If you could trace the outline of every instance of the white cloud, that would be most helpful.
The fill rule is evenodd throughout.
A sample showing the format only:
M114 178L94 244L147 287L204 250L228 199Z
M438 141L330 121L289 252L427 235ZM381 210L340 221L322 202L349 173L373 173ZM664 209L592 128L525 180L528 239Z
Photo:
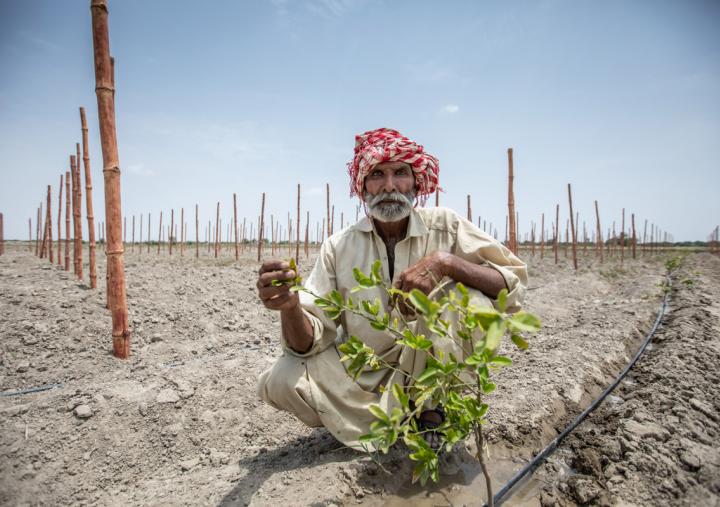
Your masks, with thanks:
M460 107L456 104L447 104L441 108L440 112L446 114L454 114L458 112Z

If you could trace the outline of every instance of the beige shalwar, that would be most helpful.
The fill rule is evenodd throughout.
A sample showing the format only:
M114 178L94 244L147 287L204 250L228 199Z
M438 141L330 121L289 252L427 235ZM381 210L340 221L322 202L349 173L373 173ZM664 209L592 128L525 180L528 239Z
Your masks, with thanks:
M300 300L303 310L313 326L314 342L308 353L301 354L289 348L283 336L282 341L284 353L259 379L258 391L261 398L274 407L291 412L308 426L325 426L338 440L351 447L360 448L357 437L368 432L374 417L368 410L369 404L376 403L387 410L397 403L389 389L381 391L380 387L398 383L406 385L408 377L389 369L363 372L355 381L347 373L337 346L354 334L387 362L416 377L425 367L425 354L397 345L390 332L374 330L363 317L342 314L339 325L314 305L314 297L301 291ZM492 267L502 274L509 290L507 302L509 312L519 310L527 285L527 266L499 242L450 209L437 207L411 210L406 237L395 246L394 279L407 268L434 251L448 252L473 263ZM324 242L313 270L303 285L315 294L324 295L336 288L345 298L357 284L353 276L353 267L369 274L373 262L380 258L385 285L391 285L386 247L374 228L372 220L367 218L335 234ZM418 319L415 330L433 339L435 352L441 349L461 357L465 356L450 339L441 339L424 329L424 323ZM354 301L380 299L387 310L387 296L380 287L352 294ZM490 306L495 302L476 290L470 289L473 305ZM452 288L453 280L445 279L442 284L445 289Z

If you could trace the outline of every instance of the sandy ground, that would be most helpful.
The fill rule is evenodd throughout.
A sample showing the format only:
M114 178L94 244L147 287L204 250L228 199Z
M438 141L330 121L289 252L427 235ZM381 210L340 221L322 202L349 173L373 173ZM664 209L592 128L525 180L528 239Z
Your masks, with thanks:
M256 378L279 356L277 315L258 304L254 285L258 265L250 251L237 263L227 250L220 259L186 256L127 251L126 259L133 356L126 362L111 357L110 319L104 307L104 293L28 252L22 244L6 243L6 253L0 259L0 505L348 505L480 505L483 492L470 447L457 449L443 463L441 483L424 489L409 483L411 464L398 448L378 461L344 448L323 429L307 429L293 417L261 403L255 393ZM690 257L686 269L695 282L677 285L672 315L681 324L677 335L668 326L651 356L672 362L634 376L636 393L622 392L620 405L594 433L608 438L590 441L579 437L507 504L538 505L552 501L578 503L576 479L556 481L559 472L586 477L600 493L587 501L633 504L674 504L682 497L710 505L718 500L717 387L718 343L717 329L720 288L718 259L703 254ZM498 389L492 396L489 431L495 481L499 485L540 449L613 378L629 359L655 317L661 297L665 257L594 265L587 259L576 274L561 253L560 265L528 255L531 277L526 308L542 317L544 329L532 339L529 352L507 351L516 364L497 375ZM660 439L643 434L625 438L635 447L606 452L617 431L626 431L631 422L659 425ZM596 448L604 476L593 477L574 467L571 454L589 447ZM661 347L692 336L698 343L665 353ZM58 383L56 389L9 397L15 391ZM660 466L667 466L669 493L659 493L663 479L655 478ZM665 402L651 406L661 390L669 395ZM104 281L104 257L99 255L99 280ZM661 453L656 469L644 466ZM302 262L306 275L313 259ZM571 463L562 469L559 459Z

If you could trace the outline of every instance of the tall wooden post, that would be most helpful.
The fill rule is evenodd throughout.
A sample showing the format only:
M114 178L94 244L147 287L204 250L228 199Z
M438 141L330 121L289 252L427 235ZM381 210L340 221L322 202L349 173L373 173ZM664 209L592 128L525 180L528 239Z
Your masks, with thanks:
M57 243L57 263L60 267L62 264L62 239L61 241L62 225L61 221L62 219L62 208L63 182L63 173L60 176L60 182L58 196L58 207L57 230L58 234Z
M575 221L574 223L575 218L573 212L572 199L571 190L571 186L568 182L568 193L570 213L570 221L572 237L572 244L573 262L575 270L578 270L577 259L576 242Z
M513 155L513 149L509 147L507 151L508 159L508 208L509 226L508 247L510 251L517 255L517 251L516 220L514 193L514 178Z
M107 241L106 248L108 280L108 302L112 317L113 354L120 359L129 358L131 333L128 323L128 314L125 282L123 246L121 240L121 198L120 173L115 125L114 88L114 65L111 60L109 48L108 17L107 0L91 0L91 6L95 72L101 143L102 147L105 196L105 215L107 222Z
M647 219L645 219L644 224L643 238L642 243L642 247L641 252L644 253L646 252L647 234Z
M51 187L49 184L47 187L47 210L48 244L48 256L50 264L54 264L54 256L52 234L52 224L51 217L52 219L51 198Z
M471 201L471 197L469 193L467 196L467 220L471 222L472 222L472 216Z
M65 272L70 270L70 249L71 227L71 222L70 218L71 210L71 172L67 171L65 175L66 204L65 209L66 236L65 240L64 263Z
M72 179L73 193L72 197L73 203L73 224L74 244L73 257L75 270L74 271L79 280L83 278L82 269L82 229L80 207L81 192L79 190L80 183L79 180L78 162L75 155L71 155L70 160Z

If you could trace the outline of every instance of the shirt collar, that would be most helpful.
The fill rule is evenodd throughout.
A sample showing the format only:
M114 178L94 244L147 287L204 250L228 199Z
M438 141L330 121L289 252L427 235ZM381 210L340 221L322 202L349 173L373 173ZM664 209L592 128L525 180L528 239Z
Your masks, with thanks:
M406 237L414 237L423 236L429 233L429 230L425 224L419 212L414 208L412 208L410 214L408 227ZM362 232L372 232L374 228L372 221L368 215L351 227Z

